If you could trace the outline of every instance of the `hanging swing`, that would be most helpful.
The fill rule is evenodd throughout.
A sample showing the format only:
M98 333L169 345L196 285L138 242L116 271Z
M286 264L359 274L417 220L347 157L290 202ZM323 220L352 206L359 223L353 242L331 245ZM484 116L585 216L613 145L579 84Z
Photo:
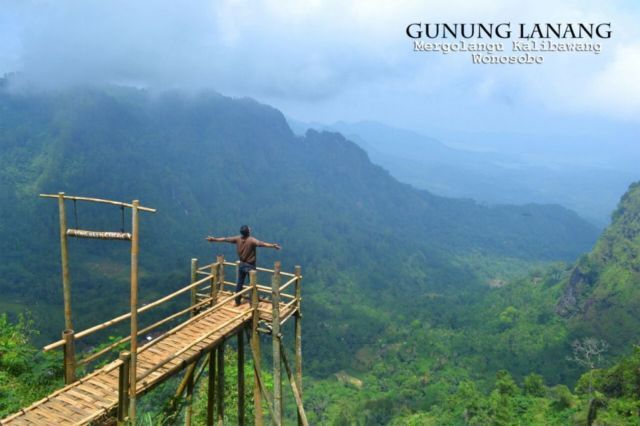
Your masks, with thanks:
M121 219L122 219L120 232L112 231L95 231L79 229L78 215L76 201L74 198L73 203L75 225L75 229L66 229L66 235L70 237L109 240L116 240L131 241L132 237L131 233L125 232L124 227L124 206L120 206L121 212Z

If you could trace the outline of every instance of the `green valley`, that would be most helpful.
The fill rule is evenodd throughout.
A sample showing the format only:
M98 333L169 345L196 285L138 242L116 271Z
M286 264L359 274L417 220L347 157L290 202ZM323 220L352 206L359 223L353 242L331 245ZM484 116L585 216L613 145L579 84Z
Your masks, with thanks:
M56 205L37 198L40 192L59 192L141 202L158 209L158 213L144 218L141 227L141 302L149 301L187 282L191 257L210 262L217 253L236 259L231 246L208 246L204 236L235 234L242 223L251 224L257 237L282 244L282 252L263 251L258 262L267 266L280 258L287 270L300 263L304 274L304 307L305 400L311 424L578 424L592 415L611 425L637 420L637 343L640 266L640 185L632 185L603 235L575 213L557 205L484 205L468 200L441 197L396 181L387 171L372 163L364 151L338 133L311 131L296 137L279 111L249 99L234 99L211 92L189 95L109 87L37 93L0 92L0 309L9 314L1 319L0 373L4 378L0 394L0 417L60 385L59 357L39 354L36 346L59 337L62 320ZM73 240L70 248L74 313L81 329L128 310L128 250L124 244ZM120 209L96 209L80 203L70 209L68 220L88 229L120 229ZM603 363L589 372L568 358L575 354L571 343L590 338L604 339L610 346ZM150 410L146 421L159 422L164 412ZM148 395L156 399L161 407L165 394ZM14 383L31 383L29 389L15 388ZM20 321L18 311L31 312ZM39 366L28 372L24 364ZM98 343L89 339L86 349Z

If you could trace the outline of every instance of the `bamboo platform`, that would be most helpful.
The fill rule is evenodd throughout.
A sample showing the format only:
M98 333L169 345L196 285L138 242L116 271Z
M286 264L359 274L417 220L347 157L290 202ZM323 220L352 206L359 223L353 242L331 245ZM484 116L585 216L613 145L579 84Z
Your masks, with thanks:
M138 349L137 356L139 380L136 387L136 395L142 395L209 352L226 339L234 335L251 323L253 314L252 306L246 302L237 307L232 300L223 305L205 310L185 326L176 331L164 334ZM26 408L0 421L0 425L83 425L101 421L113 417L118 404L118 362L117 360L67 386ZM259 304L260 319L271 322L272 301L261 300ZM295 306L280 303L280 315L283 320L293 315L296 310ZM150 369L162 361L184 350L185 351L149 374ZM219 294L221 298L227 297L232 294L226 291ZM210 335L217 327L219 330ZM196 341L201 341L190 347Z
M138 292L139 212L156 212L153 208L141 206L137 199L129 203L98 198L71 196L61 192L57 194L40 194L44 198L57 199L60 225L60 247L65 326L61 339L44 346L43 351L61 349L63 353L64 388L0 421L0 425L32 425L137 424L136 399L185 368L185 375L177 390L174 400L186 392L185 424L191 426L193 392L204 366L204 355L208 360L207 425L224 424L224 342L233 336L237 337L238 423L244 424L244 329L250 337L254 381L254 425L264 425L263 406L267 408L273 425L281 426L283 422L282 375L283 364L295 400L299 425L308 426L302 398L301 266L295 266L295 273L283 272L279 261L275 262L273 269L258 267L249 272L249 286L235 294L236 283L225 279L225 268L233 270L238 278L240 262L226 262L220 254L213 263L199 267L197 258L191 259L191 278L188 284L154 301L140 306ZM68 238L129 241L131 246L130 289L130 311L104 322L76 332L72 320ZM120 231L94 231L78 228L77 201L119 206L121 211L122 222ZM80 358L76 352L76 341L127 320L131 321L129 336L108 344L99 350ZM190 294L189 305L140 330L138 316L185 294ZM271 336L273 355L273 394L267 389L261 376L260 333ZM98 358L108 356L128 342L129 350L120 352L118 359L77 380L77 366L92 365ZM294 318L294 370L289 364L282 338L281 328L290 318ZM73 201L75 228L67 227L65 204ZM138 342L152 331L160 335L140 348ZM125 232L125 209L131 209L131 232ZM235 307L234 298L250 296L250 302ZM172 325L180 317L186 318L172 329L161 332L159 327ZM271 286L259 281L258 274L270 274ZM200 360L202 364L196 378L195 371Z

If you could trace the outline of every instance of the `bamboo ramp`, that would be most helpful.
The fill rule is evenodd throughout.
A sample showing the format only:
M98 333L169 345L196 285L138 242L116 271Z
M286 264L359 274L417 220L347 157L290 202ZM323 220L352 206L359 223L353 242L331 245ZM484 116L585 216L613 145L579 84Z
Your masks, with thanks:
M236 307L232 300L224 305L208 309L200 313L183 327L163 334L137 350L137 374L139 378L136 388L136 395L142 395L178 372L210 351L226 339L237 333L252 321L253 311L249 302ZM117 360L59 390L45 398L0 421L1 425L80 425L103 422L113 417L118 405L118 362ZM272 302L262 300L259 305L260 318L271 322ZM295 307L281 303L280 317L285 319L295 313ZM227 296L232 293L221 292L221 296ZM158 368L162 361L169 360Z

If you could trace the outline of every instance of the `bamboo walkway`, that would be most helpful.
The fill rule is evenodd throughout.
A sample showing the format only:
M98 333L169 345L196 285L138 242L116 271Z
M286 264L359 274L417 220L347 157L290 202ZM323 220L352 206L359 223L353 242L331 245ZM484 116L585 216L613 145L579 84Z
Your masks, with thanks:
M166 333L138 349L138 377L143 377L137 382L136 395L143 395L151 389L210 351L227 338L235 334L252 322L253 310L248 302L236 307L232 300L222 306L211 308L199 313L196 318L185 326L173 332ZM61 389L28 407L0 421L0 425L83 425L113 417L118 404L119 361L115 361L89 375ZM272 301L261 301L259 305L260 318L266 321L271 321ZM283 321L295 313L296 306L281 304L280 314ZM181 354L150 373L154 366L176 354ZM231 295L227 292L221 292L222 297Z
M109 424L137 424L136 399L188 366L185 377L179 388L185 383L187 406L184 424L191 425L195 367L206 354L209 360L209 382L207 400L207 425L214 425L213 407L217 407L216 424L224 422L224 341L234 335L238 336L238 423L244 424L244 329L251 329L250 336L254 373L254 424L263 425L263 405L267 407L273 424L281 426L283 421L282 384L282 364L285 368L297 406L298 424L308 426L302 399L301 267L296 265L294 273L282 272L279 260L272 269L257 267L249 273L249 285L237 294L229 290L237 288L235 282L225 280L225 267L231 268L239 276L239 262L225 262L224 256L218 255L215 262L198 268L198 259L191 259L191 279L189 284L153 302L140 306L138 293L139 212L156 212L153 208L140 206L138 199L128 203L97 198L69 196L61 192L57 194L40 194L42 198L57 199L60 223L60 241L65 328L61 339L44 347L44 351L59 349L63 350L65 387L37 402L0 421L0 425L83 425L92 423ZM73 330L68 245L69 238L130 241L131 247L130 312L77 332ZM122 226L119 232L78 229L76 205L77 201L119 206L122 212ZM130 335L78 360L75 342L90 335L130 319ZM183 295L190 294L189 306L139 330L138 316ZM271 335L273 354L273 395L265 386L261 378L260 333ZM109 355L127 342L130 350L121 352L118 359L78 380L76 374L76 366L91 365L98 358ZM280 326L294 317L294 369L288 363ZM142 347L138 347L139 340L153 330L175 323L176 318L190 316ZM72 200L77 228L67 227L65 204ZM131 232L124 232L125 208L131 209ZM259 284L258 273L271 275L271 285ZM250 296L251 302L235 307L234 298ZM216 361L218 368L217 390L213 387ZM176 397L182 396L183 390L179 390Z

